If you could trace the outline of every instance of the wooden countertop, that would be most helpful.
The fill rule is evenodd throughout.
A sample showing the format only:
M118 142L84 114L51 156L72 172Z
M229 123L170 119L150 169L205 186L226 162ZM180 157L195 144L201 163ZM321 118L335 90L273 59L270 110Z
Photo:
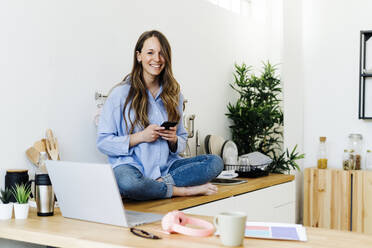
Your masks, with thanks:
M138 227L155 234L161 236L162 240L150 240L138 237L130 233L129 229L127 228L63 218L57 209L55 216L49 217L37 217L35 208L31 208L30 214L28 220L10 220L0 221L0 237L3 238L63 248L101 248L146 247L176 247L181 248L218 247L222 247L219 238L214 236L203 238L191 237L179 234L172 234L170 235L162 233L160 227L160 222L145 225ZM244 247L257 248L261 247L270 248L346 248L353 247L364 248L371 247L372 241L372 236L356 233L324 229L320 229L306 227L308 238L308 242L287 241L280 241L257 239L245 238L244 243ZM211 217L202 217L208 220L212 221Z
M125 208L129 210L148 212L166 213L173 210L179 210L188 208L192 207L237 195L261 189L275 185L288 182L294 180L294 175L270 174L269 176L258 178L243 178L249 181L245 183L236 185L227 186L223 185L218 185L218 193L214 195L206 196L177 197L173 198L141 202L137 201L124 200Z

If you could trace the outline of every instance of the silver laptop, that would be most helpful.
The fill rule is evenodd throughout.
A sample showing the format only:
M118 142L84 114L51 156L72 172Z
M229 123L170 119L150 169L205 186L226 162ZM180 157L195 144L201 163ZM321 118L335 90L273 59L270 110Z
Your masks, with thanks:
M64 217L102 223L127 227L154 222L162 219L162 215L150 213L131 211L125 210L111 165L107 164L97 164L47 160L46 165L52 184L53 189L56 195L61 212Z

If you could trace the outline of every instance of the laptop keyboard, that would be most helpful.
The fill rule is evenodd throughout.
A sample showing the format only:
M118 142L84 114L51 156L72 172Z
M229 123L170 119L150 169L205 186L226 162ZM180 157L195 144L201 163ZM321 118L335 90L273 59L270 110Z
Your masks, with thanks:
M149 213L133 211L125 210L125 214L127 219L127 222L131 225L139 225L147 223L155 222L161 220L163 216L159 214Z

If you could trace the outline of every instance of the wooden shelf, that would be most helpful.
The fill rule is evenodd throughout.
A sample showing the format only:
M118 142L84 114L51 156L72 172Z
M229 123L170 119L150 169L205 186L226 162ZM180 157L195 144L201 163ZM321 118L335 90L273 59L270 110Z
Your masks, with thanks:
M372 73L363 73L362 72L361 77L372 77Z

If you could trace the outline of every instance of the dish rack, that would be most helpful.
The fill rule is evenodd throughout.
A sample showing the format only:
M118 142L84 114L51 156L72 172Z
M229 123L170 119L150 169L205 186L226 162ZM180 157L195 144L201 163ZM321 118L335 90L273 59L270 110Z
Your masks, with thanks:
M258 165L234 165L224 164L224 170L235 170L239 177L254 178L262 177L264 176L268 176L269 174L268 165L270 164Z

